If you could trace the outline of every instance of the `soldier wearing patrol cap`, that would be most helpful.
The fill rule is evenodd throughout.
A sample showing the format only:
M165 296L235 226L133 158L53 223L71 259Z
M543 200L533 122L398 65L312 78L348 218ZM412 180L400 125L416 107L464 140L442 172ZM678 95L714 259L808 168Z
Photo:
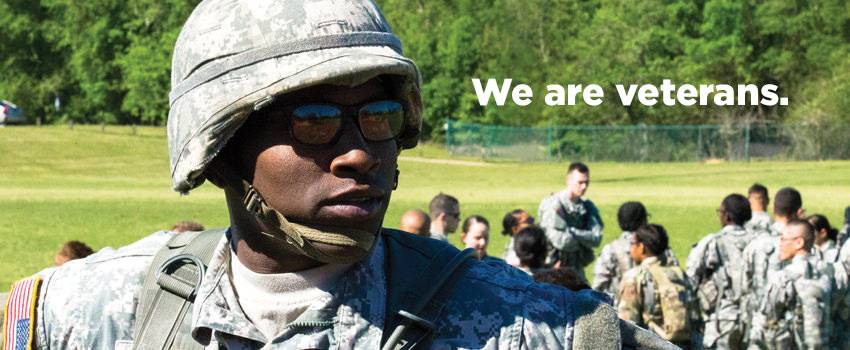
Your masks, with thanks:
M341 0L241 1L210 0L201 2L181 30L174 52L168 133L173 188L186 194L208 179L224 191L231 221L229 229L181 233L159 232L118 250L102 252L37 275L19 288L20 300L34 300L34 312L5 319L16 345L31 342L38 348L106 349L117 348L159 349L170 348L246 349L259 348L353 348L364 349L408 347L463 348L674 348L671 344L617 319L615 312L596 291L575 292L538 283L501 263L478 262L448 244L381 228L391 193L398 181L397 160L400 150L416 146L420 129L419 71L405 55L378 7L370 1Z

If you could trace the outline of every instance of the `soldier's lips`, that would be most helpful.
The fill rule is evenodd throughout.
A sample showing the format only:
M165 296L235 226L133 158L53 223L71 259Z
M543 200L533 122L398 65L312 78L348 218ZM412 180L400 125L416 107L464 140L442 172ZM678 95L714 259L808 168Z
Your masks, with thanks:
M355 220L364 220L374 218L382 213L383 205L383 199L374 197L361 197L335 201L326 204L322 207L322 211L329 216L342 219Z

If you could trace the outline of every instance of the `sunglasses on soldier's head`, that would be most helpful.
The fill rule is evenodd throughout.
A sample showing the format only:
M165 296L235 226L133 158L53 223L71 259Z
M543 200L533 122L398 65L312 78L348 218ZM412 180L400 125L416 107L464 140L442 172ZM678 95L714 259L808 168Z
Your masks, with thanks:
M353 114L355 123L365 140L376 142L391 140L399 136L403 128L405 111L403 106L400 102L391 100L382 100L357 106L344 106L327 103L312 103L308 104L284 106L280 112L274 111L269 114L274 115L283 115L288 117L289 128L293 138L300 143L310 145L326 145L336 142L343 128L343 116Z

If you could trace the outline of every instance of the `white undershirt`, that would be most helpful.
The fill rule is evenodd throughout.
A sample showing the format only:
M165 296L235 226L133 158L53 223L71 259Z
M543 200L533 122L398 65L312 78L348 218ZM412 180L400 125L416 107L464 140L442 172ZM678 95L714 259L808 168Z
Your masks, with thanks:
M306 311L313 302L320 299L328 299L332 296L327 292L352 264L327 264L314 268L293 273L263 274L252 271L241 263L235 253L231 249L231 274L233 284L239 303L247 317L268 340L272 340L283 331L285 327Z

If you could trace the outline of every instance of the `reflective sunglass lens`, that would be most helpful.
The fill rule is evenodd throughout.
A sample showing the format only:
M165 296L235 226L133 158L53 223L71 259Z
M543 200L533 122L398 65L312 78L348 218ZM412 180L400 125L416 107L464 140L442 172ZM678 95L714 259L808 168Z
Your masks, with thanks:
M365 105L359 111L358 117L361 130L365 139L372 141L384 141L389 140L398 136L402 130L404 119L404 111L403 107L399 102L393 101L380 101Z
M295 139L300 142L307 144L319 145L328 143L335 137L341 126L342 122L342 112L338 107L323 105L304 105L293 110L292 117L292 132Z

